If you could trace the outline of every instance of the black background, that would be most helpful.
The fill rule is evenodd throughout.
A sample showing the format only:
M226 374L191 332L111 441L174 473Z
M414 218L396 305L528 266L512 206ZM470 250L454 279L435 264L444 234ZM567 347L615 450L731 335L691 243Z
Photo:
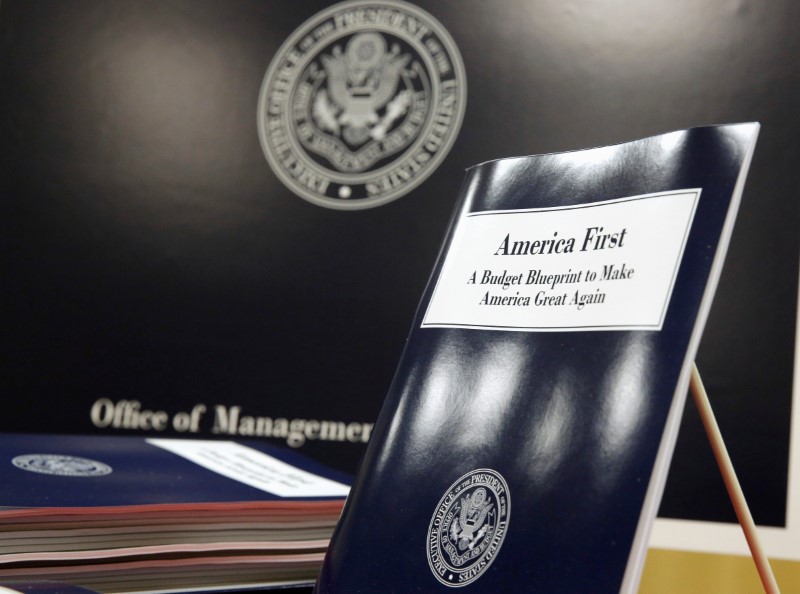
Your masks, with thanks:
M3 396L0 431L95 433L88 411L97 398L139 400L143 407L178 412L200 403L242 405L248 414L369 422L377 415L445 230L466 167L489 159L605 145L695 125L756 120L762 129L725 268L697 360L757 524L784 525L798 262L797 135L800 130L800 9L793 1L545 2L459 0L415 3L438 18L456 41L465 62L468 93L466 115L454 147L439 169L415 191L385 206L351 213L326 209L300 199L279 183L262 154L256 130L256 109L262 78L279 45L302 23L330 3L252 0L139 2L112 0L33 2L2 0L0 7L0 253L2 265L0 363ZM692 403L688 403L660 515L690 519L736 521ZM310 441L301 451L344 470L354 471L364 446Z

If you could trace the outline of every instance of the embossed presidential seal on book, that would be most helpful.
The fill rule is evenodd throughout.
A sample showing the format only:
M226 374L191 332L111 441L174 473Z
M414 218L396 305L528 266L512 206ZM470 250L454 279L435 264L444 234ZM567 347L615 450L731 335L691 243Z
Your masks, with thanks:
M462 476L449 488L438 504L431 520L428 532L428 558L431 569L439 581L446 585L457 587L469 584L487 570L498 552L504 540L510 517L510 496L506 482L500 474L490 469L477 469Z

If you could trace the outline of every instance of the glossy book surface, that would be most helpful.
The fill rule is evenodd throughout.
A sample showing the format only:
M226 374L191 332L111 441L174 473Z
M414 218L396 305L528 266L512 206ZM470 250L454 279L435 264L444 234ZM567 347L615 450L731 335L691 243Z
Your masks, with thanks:
M757 123L689 129L609 147L488 162L468 170L457 206L365 457L323 565L316 592L446 592L455 587L472 592L616 593L636 591L650 527L658 506L687 390L689 373L721 269L758 130Z

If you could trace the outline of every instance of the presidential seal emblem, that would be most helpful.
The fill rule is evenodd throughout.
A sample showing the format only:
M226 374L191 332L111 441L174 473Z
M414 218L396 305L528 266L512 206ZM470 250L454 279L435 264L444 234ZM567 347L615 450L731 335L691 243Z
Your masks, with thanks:
M297 29L277 52L267 71L260 91L257 119L260 142L267 161L280 180L297 195L315 204L336 209L361 209L382 205L407 193L424 181L438 166L452 147L462 122L466 99L466 80L463 63L455 43L440 23L426 12L410 4L395 0L373 1L357 0L339 3L311 18Z
M428 528L427 553L429 565L435 577L443 584L454 587L464 586L476 580L485 572L494 560L506 535L510 514L510 497L507 484L500 474L490 469L478 469L464 475L453 484L439 501Z
M12 465L24 470L44 474L62 476L89 477L103 476L112 473L112 468L104 463L84 458L65 455L41 454L19 455L12 459Z

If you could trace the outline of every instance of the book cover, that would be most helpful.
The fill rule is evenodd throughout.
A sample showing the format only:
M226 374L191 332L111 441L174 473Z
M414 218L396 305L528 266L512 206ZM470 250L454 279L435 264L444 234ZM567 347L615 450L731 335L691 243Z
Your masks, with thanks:
M16 434L4 433L0 438L0 519L12 508L88 508L241 503L245 502L274 503L320 499L343 499L348 493L348 478L342 473L331 470L294 452L258 441L163 439L137 437Z
M689 372L718 281L759 126L750 123L689 129L603 148L487 162L469 170L449 229L360 470L329 549L316 592L435 592L460 587L476 592L636 592L650 526L656 514L687 391Z

